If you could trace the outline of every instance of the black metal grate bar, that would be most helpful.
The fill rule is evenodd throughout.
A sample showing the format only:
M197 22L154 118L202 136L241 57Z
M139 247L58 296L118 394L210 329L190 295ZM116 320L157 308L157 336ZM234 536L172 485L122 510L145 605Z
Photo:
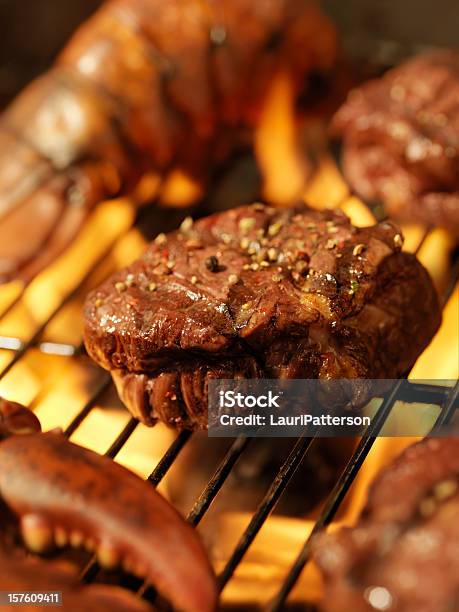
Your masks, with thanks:
M455 386L451 389L445 405L444 406L438 417L432 432L438 432L444 427L449 424L457 410L459 409L459 382L457 382Z
M113 459L115 458L137 427L139 425L139 421L135 418L131 418L115 440L106 452L105 455Z
M397 399L400 401L411 403L429 403L441 405L447 400L451 391L451 388L446 386L425 383L421 383L414 381L406 381L406 384L401 387Z
M197 526L207 511L240 457L250 443L251 438L241 436L235 440L221 463L209 481L188 515L187 519L192 525Z
M218 578L218 583L220 591L224 588L236 569L256 536L287 486L290 480L303 459L306 453L312 444L314 438L307 438L303 437L298 439L287 459L281 467L271 486L259 506L252 518L248 526L241 537L234 551L222 572Z
M110 386L112 382L111 376L109 374L105 374L100 385L92 396L63 432L68 438L73 434L92 410L98 400Z
M147 480L154 486L157 486L164 477L181 451L192 435L192 432L188 430L183 430L177 437L163 456Z

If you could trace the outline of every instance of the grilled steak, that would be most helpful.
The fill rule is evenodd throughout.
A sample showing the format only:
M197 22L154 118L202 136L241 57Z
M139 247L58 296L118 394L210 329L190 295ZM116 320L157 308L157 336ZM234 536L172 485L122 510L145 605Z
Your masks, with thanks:
M459 236L459 108L457 104L459 97L459 51L443 50L420 56L387 73L383 78L371 81L351 93L347 101L334 118L333 133L343 140L343 169L348 182L357 193L369 200L381 200L386 204L388 213L399 219L418 220L427 224L445 226Z
M315 546L315 558L325 575L326 593L322 608L325 612L361 612L373 610L389 610L393 612L445 612L459 610L459 438L437 439L432 438L410 447L391 466L381 473L371 488L368 502L361 519L355 528L342 530L334 534L319 536Z
M401 252L402 236L390 222L363 229L354 228L343 213L335 211L315 211L305 207L280 211L257 203L208 217L193 224L189 218L177 232L159 236L142 257L107 280L88 297L85 310L85 344L91 356L112 373L123 401L137 418L150 425L158 418L176 427L206 427L207 382L211 378L395 378L409 370L438 327L441 315L430 277L413 255Z

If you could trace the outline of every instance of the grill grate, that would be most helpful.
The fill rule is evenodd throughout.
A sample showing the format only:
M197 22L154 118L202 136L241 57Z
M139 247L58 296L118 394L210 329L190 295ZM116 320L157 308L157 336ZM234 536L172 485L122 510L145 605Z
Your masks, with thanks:
M310 557L312 540L317 533L332 521L353 481L364 462L377 436L387 419L396 401L400 399L400 391L407 386L412 384L400 379L386 397L371 425L368 432L368 436L362 439L337 483L296 560L290 570L279 592L269 606L269 612L277 612L282 609L284 603ZM459 392L459 383L457 383L450 393L447 401L443 404L441 412L436 424L446 424L453 413L459 406L458 396Z
M442 407L434 428L442 427L450 421L459 406L459 383L453 388L413 383L404 379L399 381L386 396L370 426L366 437L362 438L328 498L300 553L286 576L281 588L267 608L271 612L280 611L309 559L313 536L332 521L392 410L396 401L417 402L421 396L425 399L427 394L430 402ZM285 490L292 477L320 434L319 428L313 438L302 437L293 442L291 450L252 517L218 578L219 588L221 592L230 580L253 541ZM56 353L78 359L85 359L83 345L74 346L57 343L41 342L43 333L56 316L83 288L94 270L115 246L112 242L91 268L38 326L26 341L4 336L0 339L0 346L14 351L12 358L0 372L0 379L4 378L31 348L38 348L52 353L53 346ZM197 526L203 518L239 459L250 445L250 438L239 437L234 440L226 455L217 467L186 518L192 525ZM182 431L175 439L149 476L148 480L155 488L165 476L192 435L190 431ZM111 376L101 370L97 386L89 399L66 428L64 434L69 437L80 427L102 396L111 386ZM131 418L104 454L113 459L116 457L139 425L135 419ZM93 581L97 576L99 568L93 557L82 571L81 578L85 581ZM451 271L451 277L443 298L445 304L454 287L459 275L459 259ZM30 282L0 314L0 322L21 302ZM154 591L144 583L138 592L140 596L154 598ZM420 249L429 234L427 230L418 243L416 253Z

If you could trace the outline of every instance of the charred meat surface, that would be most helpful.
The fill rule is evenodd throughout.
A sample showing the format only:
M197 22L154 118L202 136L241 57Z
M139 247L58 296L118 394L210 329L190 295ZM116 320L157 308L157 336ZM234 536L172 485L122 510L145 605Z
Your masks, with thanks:
M158 236L140 259L108 279L88 297L85 309L85 341L88 352L101 366L111 371L122 399L134 415L149 425L160 419L177 428L207 426L207 384L210 378L396 378L408 371L440 325L440 309L430 277L413 255L401 252L402 236L393 224L384 223L367 228L355 228L340 211L315 211L304 206L281 211L257 203L193 222L188 218L177 232Z
M130 191L144 172L165 173L172 168L179 168L203 183L206 173L227 158L236 147L250 143L269 84L279 71L286 73L299 97L310 73L326 73L333 68L337 53L335 29L312 0L221 0L215 3L192 0L109 0L79 29L49 72L34 81L11 103L0 118L0 282L16 277L30 278L55 258L71 241L92 207L102 200Z
M315 544L315 558L325 577L326 590L322 610L326 612L369 612L373 610L388 610L396 612L444 612L457 610L459 605L459 438L431 438L411 447L377 477L370 490L368 502L357 525L332 534L319 536Z
M343 143L342 163L345 176L352 188L364 199L384 201L389 214L402 220L419 221L431 226L443 226L459 236L459 113L457 103L459 96L459 50L442 50L419 56L390 71L381 78L369 82L351 92L347 101L334 117L332 131Z

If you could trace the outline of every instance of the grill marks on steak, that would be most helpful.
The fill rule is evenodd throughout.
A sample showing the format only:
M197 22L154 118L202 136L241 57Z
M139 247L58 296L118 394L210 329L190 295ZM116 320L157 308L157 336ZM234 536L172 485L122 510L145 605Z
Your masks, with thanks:
M440 313L435 292L428 274L414 256L401 252L402 238L396 227L387 222L368 228L355 228L341 211L315 211L303 206L282 212L257 203L208 217L193 224L190 219L168 236L160 235L139 260L110 278L88 297L85 312L85 343L91 356L112 373L123 401L140 420L152 424L158 417L178 427L205 426L207 382L210 378L258 377L309 378L396 378L410 368L439 326Z
M315 557L325 576L326 591L322 610L365 611L386 609L396 612L437 612L457 610L459 585L459 438L429 439L412 446L378 476L371 488L367 505L358 524L353 529L345 529L333 534L319 536L315 544Z
M380 200L385 202L389 213L396 218L408 220L416 219L426 224L443 226L459 236L459 114L457 101L459 97L459 50L442 50L419 56L390 71L380 79L372 80L351 93L347 101L334 117L332 132L343 140L343 168L346 178L355 191L368 200Z

